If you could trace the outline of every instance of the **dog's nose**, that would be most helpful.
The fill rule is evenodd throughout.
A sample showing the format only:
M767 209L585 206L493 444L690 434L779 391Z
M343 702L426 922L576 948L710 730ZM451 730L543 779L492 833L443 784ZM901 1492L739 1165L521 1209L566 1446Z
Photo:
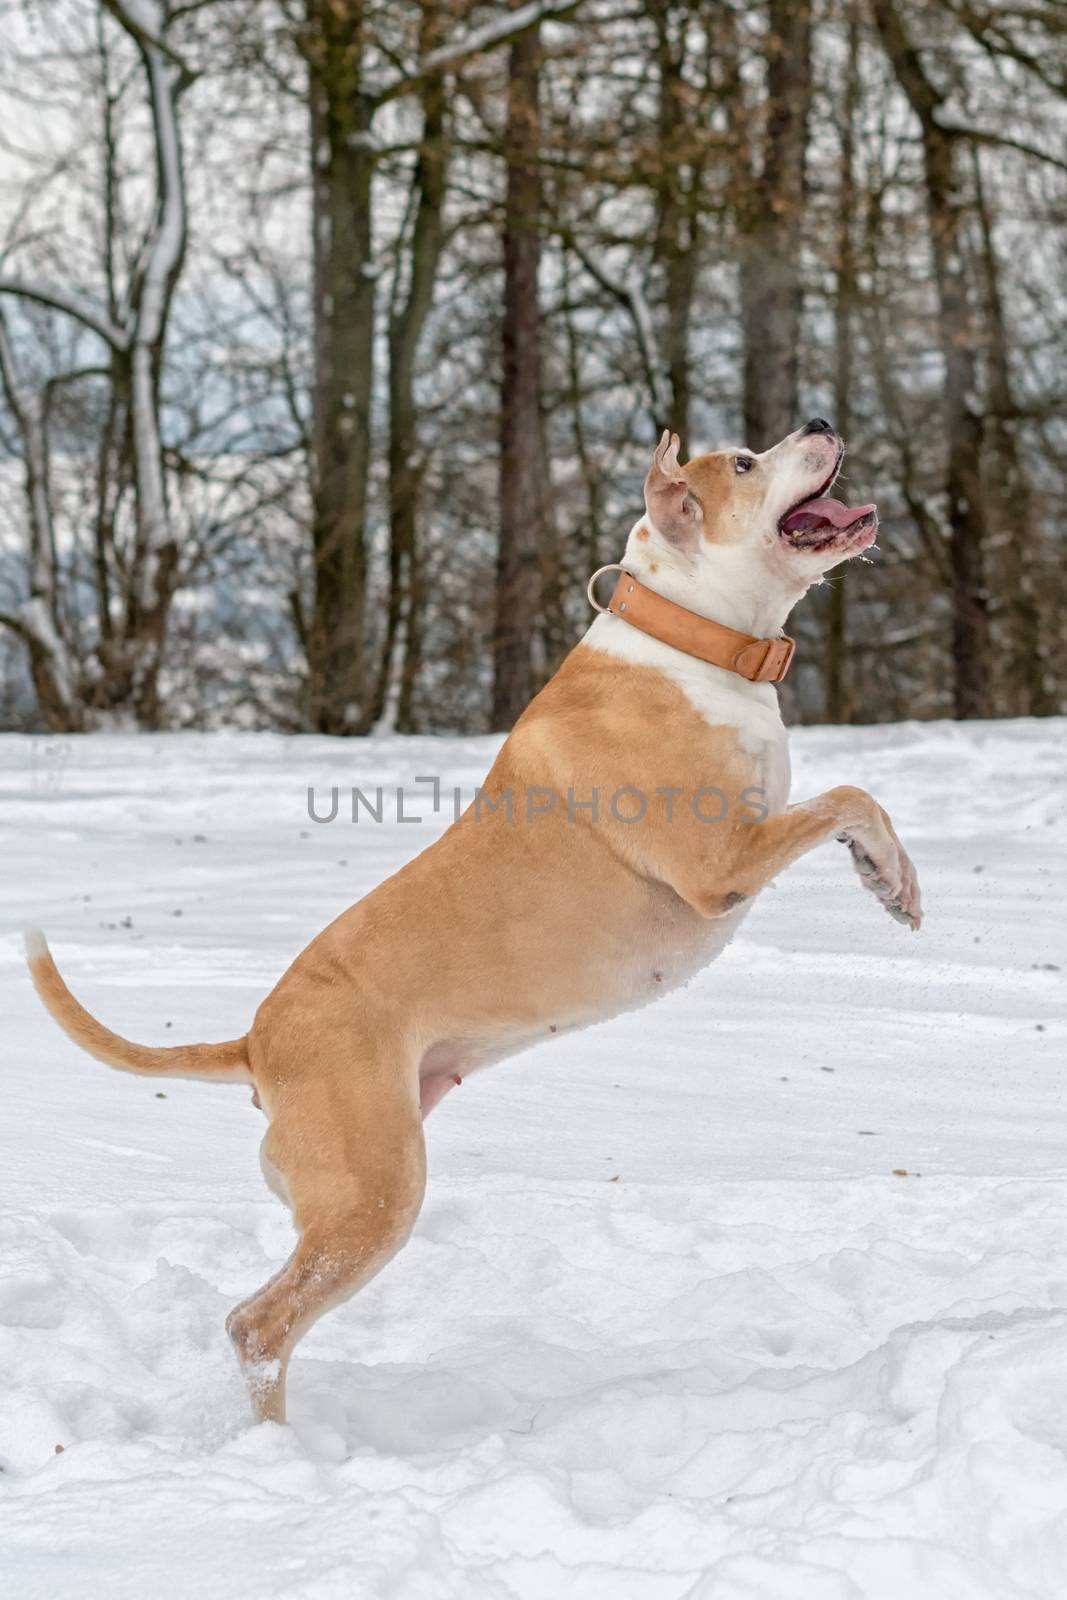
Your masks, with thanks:
M802 430L803 435L825 433L832 433L835 431L832 424L824 418L816 417L808 421Z

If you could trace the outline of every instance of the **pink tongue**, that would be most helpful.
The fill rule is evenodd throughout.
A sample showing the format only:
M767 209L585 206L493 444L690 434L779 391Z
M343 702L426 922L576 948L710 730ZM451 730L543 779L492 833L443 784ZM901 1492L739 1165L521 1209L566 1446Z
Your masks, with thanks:
M795 508L784 521L783 528L788 532L794 531L801 523L802 518L830 524L837 530L847 528L862 517L876 511L874 503L855 508L851 508L832 498L827 497L810 500Z

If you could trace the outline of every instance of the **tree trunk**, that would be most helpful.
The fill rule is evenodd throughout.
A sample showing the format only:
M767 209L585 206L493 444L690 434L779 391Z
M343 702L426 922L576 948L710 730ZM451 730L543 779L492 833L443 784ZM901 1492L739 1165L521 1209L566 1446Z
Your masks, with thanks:
M575 305L572 283L572 253L565 249L562 264L563 314L568 384L568 401L571 415L574 450L585 489L586 499L579 537L584 542L586 567L590 573L603 564L606 558L602 524L602 492L600 479L589 449L583 411L583 378L581 341L576 327Z
M695 193L698 182L695 152L686 108L693 95L683 75L688 14L682 13L679 42L671 40L669 0L645 0L657 34L656 53L658 71L657 160L656 182L658 214L653 256L663 273L666 316L664 353L671 408L664 424L680 436L680 456L685 460L689 450L691 390L690 377L690 330L698 260Z
M541 198L539 85L541 58L539 30L535 26L517 37L510 48L505 150L506 181L500 437L499 540L497 568L492 723L495 728L509 728L533 696L545 674L542 630L551 544L546 460L541 407L539 267Z
M851 375L853 360L853 315L856 296L856 266L853 233L856 194L855 171L855 128L859 97L859 27L855 0L849 0L848 8L846 77L840 136L840 169L834 321L834 420L841 435L847 440L851 425ZM852 712L852 696L848 673L847 563L843 563L830 575L826 625L825 695L827 720L832 723L849 722Z
M777 442L798 425L798 358L802 304L801 253L807 129L811 100L811 0L769 0L766 52L766 122L761 169L752 186L738 200L741 239L742 317L744 344L744 423L746 444L760 452Z
M144 68L152 119L157 201L153 224L130 290L131 322L128 354L129 422L132 440L137 534L122 653L129 681L129 697L143 726L156 727L160 719L158 684L178 566L178 550L169 515L160 420L160 386L171 301L184 261L187 238L187 213L178 103L185 75L160 44L141 30L140 13L115 0L108 5L138 46Z
M18 432L22 453L29 534L29 597L16 611L0 618L26 645L39 712L48 730L58 732L78 731L84 723L76 666L64 635L58 601L56 551L48 477L49 454L44 407L40 397L21 389L4 317L0 311L0 385Z
M374 105L363 89L364 0L307 0L303 50L308 63L313 197L313 425L312 537L314 564L314 603L308 633L309 674L308 715L316 730L333 734L352 733L360 723L365 687L364 665L366 552L365 531L370 444L375 294L371 217L373 152L369 129Z
M978 337L970 306L964 262L964 208L960 198L961 176L956 158L957 137L941 126L939 114L944 98L929 79L892 0L871 0L872 14L896 76L920 124L930 239L939 306L939 332L944 367L943 414L947 446L946 478L953 619L954 702L957 718L985 717L991 713L990 638L985 566L988 537L988 518L981 475L982 417L976 394Z
M993 468L1000 499L998 518L1005 536L997 591L1006 596L1007 644L1004 678L1008 704L997 707L1010 714L1044 716L1056 712L1052 669L1042 628L1035 544L1036 516L1029 476L1016 440L1015 406L1009 356L1009 340L991 219L984 191L979 151L971 150L981 243L987 329L986 354L989 370L988 420Z
M395 294L389 320L389 588L385 635L374 697L364 724L368 730L385 715L400 732L412 732L413 699L420 658L420 585L417 545L417 518L420 484L417 456L417 415L414 392L415 363L424 326L432 306L435 280L444 240L443 215L447 175L446 119L447 95L443 78L437 74L425 80L421 92L423 122L420 148L411 187L417 198L406 294ZM447 18L444 6L430 4L424 9L419 54L425 56L439 43Z

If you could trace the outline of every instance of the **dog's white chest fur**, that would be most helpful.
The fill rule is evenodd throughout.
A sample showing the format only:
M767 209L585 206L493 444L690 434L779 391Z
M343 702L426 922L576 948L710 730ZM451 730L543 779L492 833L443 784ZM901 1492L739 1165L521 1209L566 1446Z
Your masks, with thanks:
M733 673L691 657L638 630L620 618L605 614L597 617L583 640L588 647L634 664L657 668L676 684L709 728L734 727L743 749L757 761L759 772L758 782L770 814L784 810L791 785L787 735L773 685L749 681Z
M687 656L616 617L604 613L593 622L583 642L589 647L624 661L661 670L681 690L708 729L709 759L707 783L715 784L713 729L734 728L742 748L757 762L757 781L769 814L779 813L786 807L790 785L788 742L773 685L752 683L738 675ZM618 976L627 1004L642 1004L683 984L718 957L751 907L747 902L724 916L698 921L669 900L664 903L662 923L651 929L639 952Z

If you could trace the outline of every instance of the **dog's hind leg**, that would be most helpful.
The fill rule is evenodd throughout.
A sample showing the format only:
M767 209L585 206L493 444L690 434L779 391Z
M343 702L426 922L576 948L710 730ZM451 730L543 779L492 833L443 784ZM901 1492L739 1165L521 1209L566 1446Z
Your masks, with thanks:
M272 1104L272 1121L263 1145L264 1170L277 1174L300 1236L294 1252L276 1276L231 1312L226 1324L247 1381L256 1420L284 1421L286 1368L295 1345L319 1317L360 1289L398 1252L409 1236L421 1204L425 1182L425 1159L420 1113L414 1088L399 1068L359 1072L349 1067L342 1079L294 1080Z

